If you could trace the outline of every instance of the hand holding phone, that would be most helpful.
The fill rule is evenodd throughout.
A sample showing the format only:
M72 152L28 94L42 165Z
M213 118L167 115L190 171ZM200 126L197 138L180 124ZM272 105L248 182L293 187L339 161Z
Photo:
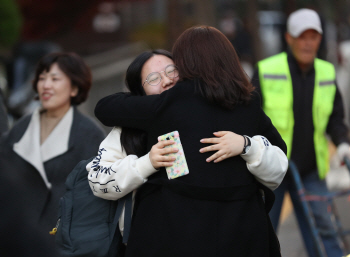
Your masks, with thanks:
M179 150L175 147L165 147L169 145L175 144L175 142L171 140L166 140L164 141L159 141L157 144L153 145L149 153L149 158L153 167L156 169L158 169L162 167L165 167L172 166L176 158L173 156L169 156L170 153L175 153Z
M168 133L158 137L158 141L170 140L174 140L175 144L165 146L168 147L175 147L179 150L177 151L179 152L167 154L170 156L174 156L176 158L172 166L166 168L168 179L172 179L189 174L189 171L184 153L184 152L180 139L179 133L178 131L175 131Z

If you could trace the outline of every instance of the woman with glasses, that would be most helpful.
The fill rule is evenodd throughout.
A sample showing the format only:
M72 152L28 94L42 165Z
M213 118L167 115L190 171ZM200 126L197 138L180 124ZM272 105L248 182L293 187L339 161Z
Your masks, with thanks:
M181 119L184 111L192 112L191 104L185 111L181 106L182 98L193 98L191 92L177 95L177 99L170 103L169 106L180 102L179 112L175 111L164 116L159 121L155 120L151 121L166 128L155 127L157 137L154 137L155 133L149 130L148 135L137 129L142 127L141 123L150 123L148 111L150 107L146 100L154 101L168 94L162 92L174 86L179 77L177 69L173 64L171 59L159 58L160 52L142 53L129 67L126 76L126 84L131 93L127 96L136 101L131 102L131 107L138 107L138 112L132 113L128 127L134 127L134 129L124 128L120 135L121 128L115 127L109 135L100 146L99 155L88 165L90 186L95 195L107 199L116 200L142 185L137 194L134 214L138 217L134 220L128 245L127 255L144 256L198 256L192 254L193 250L200 253L211 254L196 248L184 255L184 247L191 244L192 239L201 244L198 238L190 236L189 241L184 241L182 233L188 236L195 233L196 227L189 226L185 228L185 224L177 221L177 206L181 212L185 211L189 199L195 204L191 207L198 211L191 210L188 214L196 212L195 216L190 215L187 223L194 218L200 220L201 215L197 205L197 195L194 199L186 197L186 192L193 185L185 183L180 186L189 187L182 193L175 193L175 198L167 190L168 179L164 179L165 171L159 168L172 165L173 159L165 154L173 152L172 148L163 148L172 143L168 141L162 142L156 142L158 136L170 131L168 123L172 123L172 117ZM216 138L208 138L217 128L205 123L207 133L198 134L195 130L188 133L179 131L187 159L191 159L192 152L199 159L190 165L190 174L184 177L191 176L191 172L196 173L194 166L210 165L215 171L210 177L220 176L220 167L214 167L221 164L224 159L241 154L243 147L243 137L232 132L223 132L215 133ZM248 178L254 177L272 189L276 188L281 181L285 173L287 165L287 160L285 155L278 147L272 146L266 138L258 137L250 138L252 148L246 149L247 153L242 155L247 161L238 156L241 161L248 166ZM186 136L190 138L197 138L193 148L186 146ZM145 226L135 225L140 222L149 222L149 231L145 234ZM185 197L185 206L179 206L177 196ZM272 139L284 147L278 136L271 132ZM170 231L177 233L178 229L182 230L178 237L168 237ZM108 104L109 109L107 116L115 112L112 102ZM214 144L205 147L201 146L200 139L202 143L210 143ZM139 218L145 212L149 220ZM154 207L156 211L154 217L149 216ZM179 123L172 128L174 130L184 125ZM146 252L142 251L139 244L146 246ZM175 206L162 205L169 200L169 205L173 202ZM158 186L153 183L161 178L161 182ZM175 219L164 220L164 216L169 216ZM213 236L212 231L208 230L209 239ZM173 231L169 226L180 226ZM106 125L111 125L114 121L108 122L104 119ZM157 59L165 59L170 62L163 62ZM117 113L127 118L128 114ZM212 156L209 151L218 151ZM235 173L234 164L230 172ZM121 96L119 94L114 94L112 98ZM209 225L204 223L201 230ZM267 121L267 129L272 124ZM210 205L203 204L206 210ZM168 248L169 243L175 247ZM165 84L172 79L173 83ZM160 94L145 97L144 95ZM157 109L163 106L153 106ZM173 207L175 212L169 212ZM211 223L217 221L208 219ZM147 178L151 182L146 184ZM267 168L270 162L272 167ZM149 240L143 237L148 237L153 240ZM236 163L230 161L229 165ZM142 124L147 127L152 125ZM197 124L200 129L202 124ZM149 154L143 155L149 150ZM214 186L213 191L218 189ZM148 110L143 110L144 106ZM124 140L129 135L128 140ZM208 139L203 139L204 135ZM210 193L211 188L207 188ZM141 243L146 240L146 244ZM164 240L169 240L165 244ZM216 160L217 164L212 163ZM153 241L155 239L162 241ZM186 214L181 219L185 218Z

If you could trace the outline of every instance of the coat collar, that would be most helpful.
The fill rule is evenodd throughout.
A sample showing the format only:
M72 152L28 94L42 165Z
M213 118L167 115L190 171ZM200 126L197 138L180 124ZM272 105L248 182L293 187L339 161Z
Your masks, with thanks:
M29 124L23 136L18 142L14 144L13 149L17 154L36 168L41 176L47 187L49 190L51 187L51 183L49 182L45 172L44 163L49 160L68 151L69 147L69 140L71 128L73 120L73 108L71 107L47 138L44 143L40 147L40 109L38 108L34 111Z

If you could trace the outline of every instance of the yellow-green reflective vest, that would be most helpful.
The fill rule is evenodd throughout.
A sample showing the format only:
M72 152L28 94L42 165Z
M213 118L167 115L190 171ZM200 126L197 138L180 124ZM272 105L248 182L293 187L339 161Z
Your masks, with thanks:
M263 60L258 63L260 84L263 97L263 108L265 112L270 118L273 124L281 135L287 146L287 157L290 159L292 147L294 120L293 105L293 91L292 80L288 64L287 53L284 52ZM336 90L335 81L335 71L334 66L330 63L316 58L314 62L315 74L315 84L314 89L312 110L314 129L314 140L317 166L320 179L324 179L329 169L329 156L327 140L325 134L329 118L333 110L333 104Z

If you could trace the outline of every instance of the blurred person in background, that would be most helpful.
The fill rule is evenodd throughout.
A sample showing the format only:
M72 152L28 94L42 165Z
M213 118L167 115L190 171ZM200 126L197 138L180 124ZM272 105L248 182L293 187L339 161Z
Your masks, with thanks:
M74 53L63 53L48 54L41 59L37 66L32 86L40 101L41 107L36 109L33 114L21 118L12 129L3 135L0 142L0 168L1 172L7 173L12 183L22 190L22 198L26 200L22 207L23 213L30 213L30 220L45 236L49 237L49 231L56 225L59 201L65 190L64 184L67 176L79 161L95 155L99 145L104 137L104 131L90 119L79 112L76 106L85 101L91 88L92 76L90 70L81 57ZM52 244L55 238L52 237Z
M258 62L252 81L253 85L259 90L263 98L262 105L264 110L287 144L287 155L290 160L294 161L299 171L305 189L312 192L327 193L325 177L329 169L329 154L326 133L330 135L333 142L337 147L337 152L340 160L350 156L348 130L343 121L344 115L342 98L337 87L335 69L331 63L316 58L323 33L319 16L315 11L308 9L301 9L292 13L287 20L287 32L285 36L289 50ZM302 211L301 203L291 177L288 172L279 188L275 191L276 201L270 213L271 220L276 231L277 230L280 214L285 192L289 191L294 207L295 212L309 256L316 256L311 232ZM328 235L321 236L328 256L341 257L343 253L337 240L327 208L327 204L323 202L310 202L317 226L330 231Z

